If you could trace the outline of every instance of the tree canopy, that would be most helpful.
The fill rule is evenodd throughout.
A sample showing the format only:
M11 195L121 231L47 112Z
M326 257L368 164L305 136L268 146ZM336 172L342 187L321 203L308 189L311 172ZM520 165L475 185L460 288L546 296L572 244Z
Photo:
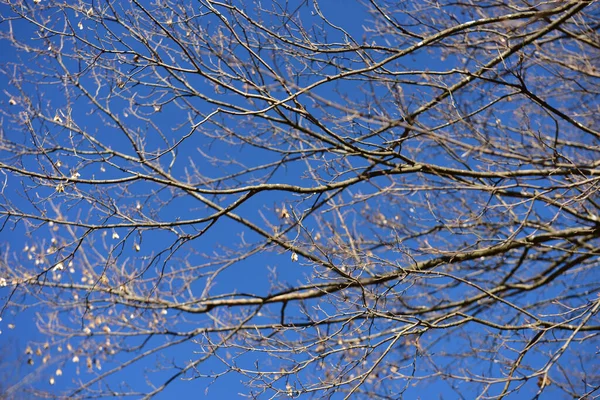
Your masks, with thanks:
M6 396L89 398L172 396L179 391L267 398L536 398L543 393L556 398L591 398L599 395L600 221L600 3L593 1L468 0L455 2L382 0L346 1L259 1L221 0L90 1L2 0L0 4L0 41L2 48L0 111L0 223L5 250L0 261L0 339L32 328L22 319L35 317L37 339L16 344L23 373L0 388Z

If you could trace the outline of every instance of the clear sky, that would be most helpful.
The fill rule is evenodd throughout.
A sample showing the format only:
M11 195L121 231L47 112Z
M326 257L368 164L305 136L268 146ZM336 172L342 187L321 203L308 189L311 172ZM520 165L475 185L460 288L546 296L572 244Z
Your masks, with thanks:
M483 387L470 383L507 376L519 351L533 343L517 375L534 374L560 353L560 366L551 370L562 382L548 386L543 396L564 396L570 384L581 394L597 383L565 382L566 371L594 370L589 357L597 351L597 341L558 325L599 322L593 311L598 292L596 232L593 189L599 140L592 128L583 128L564 115L571 112L583 121L598 99L593 90L575 93L551 86L562 72L562 63L540 63L541 51L519 52L519 44L502 40L524 28L523 42L571 9L558 5L552 20L517 25L534 14L470 26L491 9L405 2L402 10L386 3L333 0L317 3L252 2L245 15L263 22L260 26L220 4L221 15L208 12L207 2L171 8L140 3L155 13L148 17L134 2L116 6L136 10L116 25L105 3L55 8L45 0L25 2L22 9L56 29L74 32L86 40L61 47L60 35L21 19L5 19L14 12L2 2L0 100L2 107L2 258L0 304L21 303L0 310L0 388L15 398L34 398L36 389L58 396L114 368L124 368L106 378L104 390L132 390L134 399L175 377L154 399L272 397L278 391L307 389L302 383L373 369L363 387L385 393L385 382L400 383L403 399L475 398ZM275 380L265 393L251 392L247 385L257 368L275 374L319 354L320 337L327 351L345 349L346 359L317 363ZM309 293L311 283L332 293L300 301L278 301L260 307L235 304L279 294ZM215 346L230 330L204 335L194 329L226 327L247 317L248 337ZM18 271L38 272L49 287L34 285L25 296L10 283ZM539 392L538 374L511 385L522 386L513 398L532 398ZM280 319L297 323L298 330L263 329L261 340L252 341L252 327L278 323ZM341 322L301 330L301 322L343 318ZM11 35L45 55L13 47ZM165 349L129 364L137 354L166 345ZM303 36L324 42L322 47L298 44ZM206 355L207 359L180 376L173 375ZM546 276L551 285L538 292L534 284ZM232 217L214 214L219 207L232 208ZM486 395L499 395L504 385L495 383ZM374 292L362 283L382 277ZM207 303L232 302L203 313ZM524 81L547 102L526 93ZM434 39L445 27L464 27ZM71 78L52 76L63 67ZM385 8L379 13L366 11L375 4ZM549 334L537 342L542 324ZM401 337L402 328L421 333ZM541 246L521 245L529 237ZM505 244L510 250L485 252ZM358 391L354 398L368 398L372 395ZM25 178L14 167L33 172ZM429 307L434 311L420 315L418 309ZM100 25L99 7L107 14ZM414 266L414 274L398 272ZM45 337L38 328L54 333Z

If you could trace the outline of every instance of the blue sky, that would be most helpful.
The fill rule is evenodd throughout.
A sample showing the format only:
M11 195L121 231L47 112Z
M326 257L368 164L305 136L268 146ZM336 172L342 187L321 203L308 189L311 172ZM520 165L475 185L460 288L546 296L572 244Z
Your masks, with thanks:
M204 290L215 298L222 294L238 299L266 296L306 283L319 270L303 253L295 263L290 249L295 247L366 277L371 271L382 273L436 257L445 250L477 248L512 236L519 240L540 230L536 227L507 223L507 215L529 216L559 229L591 222L536 201L518 203L514 196L495 198L485 191L465 190L442 175L380 176L351 186L312 213L308 210L327 196L272 190L259 193L234 210L257 227L253 232L232 218L220 217L213 223L199 220L212 213L207 201L228 207L244 194L202 194L203 200L181 189L185 185L211 189L210 180L231 174L217 189L269 182L308 187L353 178L371 164L363 154L342 154L327 143L338 139L375 153L401 134L403 125L373 137L365 136L383 126L380 120L402 118L403 111L415 112L442 88L454 85L463 77L455 69L477 71L488 59L464 59L458 54L442 55L443 46L415 52L373 75L398 80L401 94L392 94L388 84L359 81L366 75L325 82L297 99L324 124L320 141L302 133L300 127L320 131L309 119L288 110L266 112L271 120L239 115L209 114L219 109L218 101L229 102L229 109L267 107L260 90L249 90L257 100L236 95L210 79L226 82L228 77L196 74L173 42L164 38L156 54L188 71L168 73L163 69L140 67L130 52L98 57L98 76L89 73L97 68L75 60L73 48L64 47L64 65L99 102L94 105L81 91L40 73L61 67L57 61L14 50L5 37L0 43L4 63L20 62L41 74L12 83L2 73L0 83L7 110L9 98L31 98L46 116L33 118L27 129L3 122L3 136L26 147L50 149L42 155L21 157L23 167L38 173L81 177L82 183L36 185L36 181L11 172L5 175L4 201L23 211L55 219L59 211L68 220L104 225L125 224L89 232L80 250L74 240L55 254L49 251L40 267L26 257L53 246L52 238L82 235L83 229L5 218L0 238L5 245L5 264L48 270L47 278L79 284L105 267L111 279L124 279L129 274L138 274L140 293L165 292L164 302L198 298ZM57 394L132 359L131 351L102 357L102 369L87 370L85 356L73 361L76 354L104 354L121 339L117 335L109 345L100 329L107 325L99 321L92 336L81 335L92 320L71 311L84 303L69 290L57 290L49 300L41 290L18 300L27 307L2 310L0 345L11 349L0 363L3 371L14 372L5 385L13 385L41 365L37 379L12 393L30 397L32 387ZM506 100L512 88L487 82L451 94L450 100L418 117L421 130L472 112L493 97L499 101L463 124L466 132L438 129L449 141L414 138L403 145L402 155L443 167L495 171L485 156L463 151L454 141L475 145L485 140L505 140L507 150L525 136L523 147L539 158L552 157L551 148L535 147L535 135L524 135L525 127L543 132L555 120L543 112L530 116L532 123L516 119L530 102ZM418 376L442 370L462 374L472 370L484 377L505 375L516 352L529 340L533 330L503 333L504 344L489 325L469 324L452 328L446 337L433 330L397 343L384 362L408 375L414 366ZM224 346L197 367L201 379L186 373L154 398L194 397L231 398L251 393L242 383L253 375L227 372L226 362L248 370L257 366L279 370L309 356L295 351L277 358L235 346ZM318 4L331 24L318 33L320 19L314 6L298 1L298 18L310 32L342 47L348 40L341 28L357 40L372 39L372 46L390 46L394 36L372 34L373 18L359 2L338 0ZM460 300L481 290L443 274L437 275L433 273L389 281L388 296L366 302L372 307L400 313L404 294L412 307ZM201 359L211 346L200 334L193 339L135 363L106 380L112 389L125 382L134 391L151 391L147 382L162 383L190 361ZM164 330L189 331L216 323L230 311L236 318L256 310L252 307L232 307L206 314L111 304L99 294L88 297L100 308L88 311L109 320L121 314L128 323L155 321ZM343 309L357 313L356 322L338 325L344 339L353 332L375 334L394 331L398 319L363 320L351 302L361 302L360 290L348 289L349 300L340 292L323 299L285 305L286 317L300 322L310 310L321 317ZM574 310L594 301L599 289L590 266L598 262L586 260L581 271L559 275L550 290L510 297L523 307L556 297ZM71 8L63 15L93 43L102 43L109 29L123 40L115 48L146 52L141 39L126 35L123 26L101 27ZM407 380L403 398L472 398L479 393L465 383L433 379L426 386ZM303 88L347 67L357 68L388 56L373 50L373 60L333 58L308 64L316 73L302 73L294 84ZM485 287L491 277L503 278L502 262L490 256L463 262L461 270L442 269ZM48 307L54 299L67 328L81 330L76 338L64 339L59 331L45 350L48 339L37 331L36 315L48 322ZM491 312L484 301L466 308L472 315L516 325L531 323L507 304L496 304ZM160 174L125 157L110 156L112 151L134 158L139 147L156 156L158 166L180 181L181 187L162 185ZM14 35L33 46L55 51L59 40L51 34L43 42L29 23L14 20ZM276 71L309 69L289 53L271 51L266 44L260 53ZM593 340L573 344L561 359L561 365L582 370L580 355L597 351ZM552 250L517 274L515 284L540 273L564 253ZM538 345L524 360L532 368L541 368L558 348L552 341ZM339 367L331 365L276 380L277 389L300 388L303 380ZM119 343L150 349L173 340L169 334L128 338ZM204 18L194 17L212 38L227 32L219 18L209 14ZM264 306L251 322L264 325L281 314L281 303ZM495 182L525 191L550 182L552 178L514 180ZM318 254L316 232L330 232L338 252ZM258 230L269 231L289 228L284 245L266 244ZM563 157L592 159L597 152L592 148L564 146ZM96 186L84 180L129 179L137 172L157 179ZM288 96L264 67L260 78L278 100ZM499 78L515 84L513 57L498 66ZM514 398L532 398L538 390L536 380L528 380ZM344 249L357 245L374 270L357 271L362 261ZM150 220L179 223L169 228L131 227L130 220L142 225ZM278 161L285 152L286 164L245 174L243 170ZM528 162L507 163L500 168L516 171L542 165ZM545 319L565 310L561 302L544 306ZM42 353L31 368L25 364L27 346ZM302 225L291 226L282 216L283 208L295 216L303 216ZM558 124L575 142L582 134L561 120ZM578 107L583 100L565 95L559 107ZM202 273L187 284L176 276L192 270ZM457 24L475 17L464 11L451 20ZM52 266L60 261L67 267L60 280ZM429 10L442 20L453 7ZM21 165L5 150L0 153L3 162ZM451 71L437 76L439 87L428 78L429 71ZM11 286L0 288L2 304L11 296ZM312 146L327 149L293 160ZM572 280L587 285L586 291L571 291ZM554 384L543 395L565 395ZM249 65L234 65L252 77L256 74ZM529 71L551 76L552 71L533 66ZM297 118L295 129L282 122L284 117ZM400 109L394 96L404 96L406 110ZM378 354L390 341L381 341L371 354ZM395 245L378 246L376 242L400 239ZM62 22L63 13L56 11L46 14ZM71 118L78 128L69 129L62 123ZM332 278L325 273L314 281L325 283ZM431 230L435 233L424 237L410 233ZM289 332L289 340L299 339L301 332ZM230 52L244 60L244 49ZM183 241L184 235L199 235L193 241ZM459 222L478 220L475 228ZM487 394L497 395L502 388L498 385ZM556 330L557 340L565 340L564 333ZM266 17L265 27L279 19ZM7 16L9 6L1 5L0 11ZM213 283L210 274L222 267ZM203 59L220 65L216 57ZM427 28L410 26L416 33ZM71 153L57 146L76 148ZM519 258L516 249L509 262ZM170 278L156 281L160 273ZM6 20L0 29L9 32ZM267 350L272 343L258 343ZM482 51L480 57L495 57ZM241 82L231 84L241 90Z

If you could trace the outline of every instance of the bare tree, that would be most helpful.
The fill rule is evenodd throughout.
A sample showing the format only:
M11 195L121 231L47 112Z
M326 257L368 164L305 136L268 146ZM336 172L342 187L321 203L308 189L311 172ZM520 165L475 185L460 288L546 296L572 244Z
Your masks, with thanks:
M600 289L600 104L600 5L594 1L467 0L454 2L373 0L356 1L93 1L1 0L1 39L4 50L0 167L2 174L1 225L6 245L0 265L3 324L20 310L36 307L38 327L48 340L19 350L39 369L35 381L6 388L7 397L29 390L31 395L77 398L154 395L184 385L203 388L232 378L243 381L247 397L416 398L426 392L464 398L536 398L543 392L558 398L596 398L600 393L598 364Z

